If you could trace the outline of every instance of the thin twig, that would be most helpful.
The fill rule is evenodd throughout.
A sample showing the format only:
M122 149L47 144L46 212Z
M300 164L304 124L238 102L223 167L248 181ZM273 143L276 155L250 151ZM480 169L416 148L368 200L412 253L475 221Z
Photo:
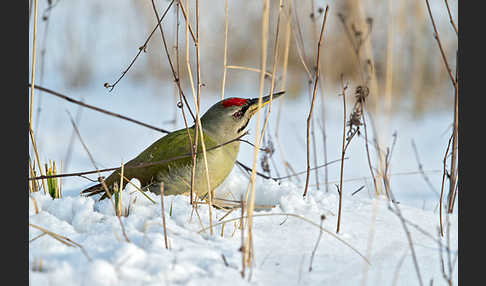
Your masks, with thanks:
M344 158L346 150L347 145L346 142L346 101L345 96L346 98L346 94L345 92L347 88L348 87L344 85L344 79L342 74L341 73L342 93L341 95L343 99L343 118L344 116L343 123L343 128L342 147L341 158L342 158L341 162L340 175L339 196L338 215L336 234L337 233L338 233L340 229L341 214L342 204L343 182L344 162ZM351 140L351 137L348 142L348 145Z
M310 261L309 272L313 271L312 270L312 265L314 257L318 247L320 241L322 236L322 225L326 217L324 216L326 215L321 215L321 219L320 226L319 235L314 248L312 252Z
M114 167L112 168L108 168L96 170L82 172L72 173L61 174L46 176L30 177L29 180L35 180L60 177L78 176L96 173L101 172L115 171L121 169L118 167ZM131 166L124 166L124 168L142 168L162 164L170 162L176 160L192 156L191 152L182 155L170 158L165 160L161 160L152 162L141 163ZM248 134L244 133L236 138L223 143L213 147L207 149L208 152L215 149L220 148L226 145L239 140L243 136ZM203 152L201 151L196 153L199 154Z
M122 119L129 121L136 124L144 126L149 128L167 134L172 132L144 123L139 121L113 112L94 106L85 103L81 101L76 100L67 96L57 92L41 86L35 85L33 88L38 89L66 100L72 103L77 104L90 109L116 117ZM29 87L31 87L31 84L29 84Z
M426 0L427 7L433 28L434 32L434 37L437 41L440 52L450 78L455 90L454 105L454 126L452 134L453 141L452 142L452 149L451 166L449 182L450 182L448 198L448 212L452 213L455 200L455 193L457 177L457 157L458 123L458 92L459 88L457 78L457 56L456 59L456 76L454 76L451 69L449 64L438 33L428 0Z
M344 15L339 13L338 17L346 32L346 35L353 49L354 54L356 60L359 67L359 75L361 80L362 86L360 86L362 90L369 90L366 83L363 69L361 65L360 52L362 45L368 40L371 33L371 29L369 25L367 31L364 37L356 38L357 42L354 41L353 34L357 35L356 32L352 33L349 27L346 22L346 19ZM378 187L372 165L368 142L367 126L365 116L365 102L364 97L362 100L356 101L359 105L361 113L362 124L365 132L365 146L366 152L369 168L373 181L375 189L376 194L379 195ZM381 159L381 154L379 154L379 155Z
M435 189L427 175L425 173L423 169L423 166L420 160L417 148L415 143L413 139L412 139L411 143L412 145L418 166L420 172L423 178L431 190L432 191L440 197L440 195L436 189L435 191Z
M321 51L321 47L323 42L324 30L327 19L328 12L329 8L329 4L326 7L325 13L322 24L321 29L319 41L317 47L317 56L316 63L317 67L316 71L315 78L313 93L311 104L311 106L307 120L307 137L306 135L307 141L307 167L306 182L303 196L306 197L308 189L310 178L310 152L309 148L310 140L309 136L310 130L310 126L312 118L314 105L317 92L320 74L320 64L319 66Z
M298 18L298 13L293 13L294 16L295 14L295 19L291 18L295 21L292 21L292 30L295 42L296 42L296 46L298 55L301 62L303 66L306 71L309 81L312 81L312 74L310 71L306 62L306 58L305 51L304 42ZM289 3L289 18L290 16L292 7L296 10L295 6L292 6L294 0L290 0ZM299 33L300 38L299 39L298 40L296 29Z
M453 19L450 8L449 7L448 0L445 0L445 2L447 9L450 21L451 24L457 36L458 36L458 29Z
M378 195L380 193L378 189L378 186L371 162L371 158L369 150L369 145L367 127L365 116L366 108L365 110L365 105L364 101L360 101L361 109L363 113L362 120L365 137L365 146L367 158L367 160L374 185L375 189L375 193ZM377 142L376 146L377 150L381 150L380 149ZM389 197L388 193L386 193L387 197Z
M83 147L87 153L94 167L98 170L98 168L87 146L83 140L76 125L76 124L71 116L68 111L71 122L76 133ZM112 203L115 213L116 214L116 208L117 210L115 203L107 186L102 176L101 176L99 170L98 172L99 180L100 180L103 187L110 200ZM123 235L126 241L126 242L130 242L121 219L120 216L116 215L120 224L122 232Z
M427 5L427 7L430 17L434 32L434 37L436 40L438 44L441 54L443 61L445 65L450 78L454 86L458 84L457 83L449 64L447 60L447 58L440 39L432 13L430 8L429 1L425 0Z
M193 42L197 42L196 37L194 34L193 30L190 24L188 19L186 10L182 1L178 0L179 3L186 23L186 29L190 32Z
M406 222L402 214L398 204L396 202L395 198L391 189L389 191L392 202L390 203L395 207L395 211L391 211L397 215L401 222L405 232L408 241L412 256L413 261L417 276L420 285L423 286L422 278L421 276L417 258L413 244L412 238L409 230L408 229ZM391 206L389 206L389 210L393 210Z
M445 181L447 173L447 159L449 152L449 151L453 137L453 133L448 142L448 146L447 146L443 161L443 173L441 187L441 191L439 201L439 210L440 228L441 236L443 236L443 223L442 225L443 218L442 220L443 214L442 216L443 208L443 203L444 191Z
M164 48L174 79L175 84L178 89L180 95L183 99L194 121L195 117L190 107L184 94L180 84L180 80L178 74L175 69L170 56L166 41L165 35L163 30L162 25L158 25L161 35ZM154 0L152 0L152 5L156 18L159 19L158 13L155 5Z
M161 18L158 22L158 23L149 35L143 45L139 47L139 50L135 57L132 60L127 68L123 71L121 76L112 84L106 83L103 85L107 88L110 88L110 93L122 78L123 78L133 65L134 63L142 52L143 50L145 53L147 45L149 41L155 32L157 28L161 23L170 8L173 4L175 0L172 0L169 5L164 12Z
M261 177L265 179L271 179L275 181L279 181L285 179L286 179L303 174L304 174L308 171L306 169L305 171L297 172L298 173L294 172L292 173L294 174L280 177L272 177L261 173L257 171L256 174ZM324 164L314 167L310 169L311 171L317 169L327 166L334 163L340 162L343 159L338 159L336 160L330 161ZM244 164L237 160L236 163L245 170L245 171L250 172L252 169ZM345 160L348 159L346 156Z

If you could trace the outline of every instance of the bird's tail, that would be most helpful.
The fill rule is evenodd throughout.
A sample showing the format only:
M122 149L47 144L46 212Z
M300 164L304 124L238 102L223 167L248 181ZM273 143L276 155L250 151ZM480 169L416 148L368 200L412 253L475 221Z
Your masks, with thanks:
M104 193L105 191L101 183L96 185L95 185L86 189L82 191L81 190L81 195L88 196L92 196L100 193Z

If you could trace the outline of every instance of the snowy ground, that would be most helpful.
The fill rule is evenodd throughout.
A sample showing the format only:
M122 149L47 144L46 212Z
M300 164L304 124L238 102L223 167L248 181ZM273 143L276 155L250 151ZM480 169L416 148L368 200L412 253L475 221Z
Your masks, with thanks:
M314 258L312 271L309 270L311 255L319 235L319 228L297 217L283 215L255 217L255 263L251 274L247 273L246 279L241 279L241 235L234 222L228 222L221 238L221 225L215 227L215 235L196 233L203 228L196 215L192 216L187 196L166 196L164 200L170 250L165 249L161 213L160 196L150 194L154 204L130 188L124 197L124 206L131 205L129 216L121 218L131 243L125 242L111 203L107 200L101 201L69 194L62 199L54 200L40 193L33 194L40 212L36 215L32 199L29 203L29 222L65 236L81 245L90 259L78 247L69 247L46 235L39 238L29 244L30 285L209 285L230 283L234 285L384 285L419 285L408 240L398 217L389 210L387 200L362 198L345 195L341 233L337 236L368 258L370 265L356 252L332 235L323 233ZM322 227L335 233L337 197L335 193L311 191L307 199L302 198L301 189L292 183L278 183L258 179L256 204L276 204L274 209L256 212L260 214L294 213L319 225L321 215L326 215ZM442 275L439 246L437 239L438 215L433 212L400 204L403 216L426 231L429 236L409 225L422 280L428 284L432 279L435 285L445 285ZM231 192L236 196L246 190L246 177L236 170L217 192L222 197ZM447 266L448 253L453 261L457 259L457 215L451 215L450 253L442 252ZM208 208L203 206L199 209L203 226L208 226ZM40 231L30 227L29 239L39 236ZM214 215L218 220L227 212L219 209ZM239 212L233 212L223 220L238 217ZM455 263L453 277L457 283L457 263ZM42 271L31 270L39 265L42 260ZM447 246L447 239L442 239L443 246Z
M196 233L203 227L196 216L192 216L187 197L165 197L165 203L170 250L165 250L161 214L160 197L152 196L157 205L139 195L135 204L131 203L130 216L121 218L131 243L125 242L111 203L78 196L81 189L94 184L80 177L71 177L62 179L64 199L54 200L39 193L33 195L39 207L39 214L35 213L33 201L29 199L29 222L66 237L81 245L91 260L77 247L69 247L45 235L29 243L30 285L205 285L217 283L268 285L390 285L419 285L407 237L399 218L389 210L386 200L372 199L373 188L361 136L350 145L344 171L344 196L342 226L339 236L371 262L369 268L361 256L331 235L324 232L314 258L312 273L308 271L311 255L319 235L319 228L293 216L256 216L254 225L255 261L253 271L241 279L241 235L232 222L225 225L224 239L220 237L221 226L216 227L214 236ZM397 131L397 140L390 166L391 186L406 219L426 231L427 235L409 225L422 281L428 284L432 278L435 285L446 285L442 275L439 245L436 240L439 217L436 207L440 188L442 160L447 143L451 118L449 112L436 112L417 118L404 114L394 116L385 135L390 143L393 132ZM80 114L77 106L44 93L42 100L43 108L37 129L41 160L63 161L64 172L75 172L95 169L77 137L73 142L69 167L66 161L73 129L66 110L78 120L78 127L99 168L115 167L129 160L162 135L155 131L90 110L83 109ZM330 192L326 193L323 186L324 169L319 170L320 190L317 190L314 172L311 173L311 184L308 199L301 199L305 177L292 181L282 180L280 184L259 178L256 187L256 203L263 205L273 204L275 208L257 213L289 213L301 216L319 225L321 215L325 215L324 228L335 234L338 202L334 184L339 178L339 163L329 167ZM174 117L171 98L151 95L145 87L129 84L107 96L102 86L89 88L66 94L87 103L155 125L173 130L184 127L181 119L171 128L167 121ZM284 99L280 131L286 158L297 171L305 170L305 116L310 106L305 96L298 100ZM336 99L336 94L329 92L327 110L328 160L338 159L342 129L340 101ZM228 197L228 191L236 198L247 189L247 177L237 167L218 190L219 195ZM450 245L452 262L457 258L457 208L451 218ZM414 139L424 168L434 188L429 187L419 173L411 143ZM253 149L244 143L240 149L239 160L251 166ZM321 137L317 132L318 165L323 163ZM201 207L200 213L203 226L209 224L207 207ZM218 96L208 96L201 104L205 111ZM269 134L275 134L276 107L270 121ZM285 175L280 160L278 148L274 156L281 176ZM57 81L51 80L45 86L64 92ZM255 119L248 127L251 133L247 140L254 141ZM30 226L29 239L37 237L41 232ZM228 91L231 96L253 97L247 93ZM454 285L457 285L457 261L453 268ZM214 213L216 221L226 213L219 210ZM172 93L172 87L163 87L159 92ZM448 274L448 253L444 252L444 260ZM234 212L224 219L236 218L239 212ZM358 194L350 195L362 186L366 186ZM125 206L129 205L130 196L125 196ZM448 239L442 238L441 243L446 246ZM272 176L277 175L272 164ZM172 217L168 214L172 205Z
M362 138L358 137L350 146L344 170L344 195L342 227L338 236L370 260L370 267L361 256L331 235L324 232L314 258L312 273L308 271L312 252L319 235L319 228L293 216L256 216L254 226L255 262L252 272L241 278L241 234L232 221L225 225L224 239L220 237L221 227L217 225L214 236L196 233L203 227L196 216L192 216L187 197L165 197L165 203L170 250L165 250L161 214L160 197L150 196L156 201L155 205L140 195L130 209L130 216L121 218L131 243L125 242L111 203L78 196L81 189L94 184L80 177L71 177L62 179L64 199L54 200L40 193L34 194L40 213L35 213L33 201L29 199L29 222L66 237L81 245L91 260L77 247L70 247L45 235L29 243L30 285L205 285L219 283L266 285L375 285L419 285L407 236L398 217L389 210L386 200L370 198L373 191ZM432 278L435 285L446 285L442 275L439 245L436 240L439 221L437 193L440 189L442 160L447 143L451 118L449 112L435 112L415 119L405 113L394 116L385 135L390 143L393 132L397 131L397 140L390 166L391 186L406 219L426 231L427 235L409 225L422 281L428 284ZM115 167L129 160L162 135L155 131L84 108L79 116L77 106L44 93L42 100L43 108L37 129L41 160L63 161L64 172L74 172L94 169L79 140L74 136L69 167L66 161L73 129L66 110L78 120L78 127L99 168ZM323 187L324 169L319 170L320 190L317 190L314 172L311 173L311 185L308 198L302 199L304 176L300 180L265 181L259 178L256 187L256 204L276 206L257 214L289 213L301 216L319 225L321 215L325 215L324 228L335 234L338 201L334 184L339 178L339 163L329 166L329 193ZM145 87L129 84L109 95L101 86L66 94L87 103L155 125L173 130L184 127L181 118L172 129L167 121L174 117L172 98L150 95ZM286 158L297 171L305 170L305 116L310 106L305 96L298 100L283 99L280 134ZM335 94L330 92L327 106L328 160L338 159L342 129L340 101L336 100ZM230 191L236 199L246 190L248 179L237 167L218 190L219 195L228 197ZM457 208L451 217L450 244L450 260L457 260ZM411 144L412 138L416 143L422 164L434 188L429 187L420 174ZM241 144L239 160L251 166L253 150L250 145ZM209 225L207 207L201 207L200 213L203 226ZM209 95L202 103L203 112L218 97ZM275 134L276 107L270 121L269 134ZM318 164L323 163L321 138L318 132ZM278 148L274 156L281 176L285 175L280 160ZM248 127L251 133L247 140L254 141L255 119ZM37 237L41 232L30 226L29 239ZM457 261L453 267L453 282L457 286ZM253 97L249 94L227 91L232 96ZM57 90L58 81L46 82L47 86ZM226 211L219 210L214 213L216 222ZM448 274L448 253L444 251L445 270ZM172 87L165 87L159 92L172 93ZM237 217L239 212L233 212L225 220ZM130 196L125 196L125 206L129 205ZM448 239L442 238L441 243L446 246ZM365 186L360 192L352 196L361 186ZM277 175L272 164L272 176ZM172 217L168 214L172 205Z
M200 207L201 222L191 212L187 197L164 197L170 250L165 248L161 214L160 197L150 194L156 205L137 193L124 196L124 206L130 205L130 215L121 219L131 243L125 242L111 203L78 196L79 192L94 183L79 177L63 178L63 199L53 200L41 193L34 193L29 201L29 223L67 237L83 247L85 254L77 247L69 247L46 235L36 238L42 232L29 226L29 258L29 285L211 285L215 284L254 285L419 285L410 245L400 220L389 208L387 200L371 197L373 187L361 136L350 144L344 169L344 196L341 232L336 236L323 232L313 262L313 270L309 272L310 259L320 233L319 228L302 219L285 215L255 216L254 232L255 262L251 272L247 272L245 279L241 279L241 234L233 222L226 223L223 238L220 225L215 227L215 235L198 234L202 227L208 225L208 207ZM388 129L381 129L386 148L391 146L394 132L397 139L390 166L391 184L404 218L420 227L408 225L423 284L444 285L438 236L439 216L436 206L440 189L442 161L450 134L451 110L431 112L416 118L407 113L394 115L388 122ZM72 6L62 1L53 12L45 73L42 85L87 103L166 129L175 130L183 127L182 116L178 117L176 124L167 123L175 117L174 86L157 86L148 82L135 84L130 73L110 94L103 86L104 81L112 82L133 56L137 48L119 49L125 29L139 20L134 15L101 17L101 22L89 22L80 42L90 44L89 57L97 64L93 82L79 89L68 88L63 77L62 58L69 55L62 23L57 22L57 15L65 15L72 22ZM131 159L164 134L77 106L47 94L36 93L34 117L34 128L41 161L63 161L63 172L75 172L95 169L74 133L67 111L75 118L81 134L99 168L117 167ZM277 182L257 178L256 204L276 206L270 210L260 210L257 214L294 214L319 225L321 216L326 216L322 227L334 234L336 229L338 199L334 184L339 180L339 168L337 164L329 166L329 192L324 192L324 169L319 170L319 191L314 171L311 175L311 185L307 199L302 198L305 179ZM296 171L306 170L305 127L310 104L306 94L297 100L283 97L282 113L279 132L282 149L276 148L271 176L286 175L281 161L282 152ZM339 159L342 133L342 103L338 95L341 89L326 86L326 124L328 160ZM444 251L445 272L449 273L449 258L453 265L453 284L457 285L457 261L458 227L457 208L450 218L450 252ZM236 199L247 187L247 178L237 167L218 190L218 195L227 197L230 191ZM237 90L226 89L226 96L256 97L256 85ZM429 186L418 172L418 166L411 144L412 139L416 144L423 167L433 187ZM317 120L316 143L317 165L324 163L322 136ZM242 143L238 160L251 166L253 149ZM221 96L204 91L200 107L204 111ZM89 18L82 0L75 9L84 26ZM274 140L277 107L273 107L268 133ZM256 131L254 119L248 127L251 133L246 140L253 142ZM215 222L226 214L224 210L214 210ZM321 108L318 100L314 115L320 120ZM356 252L347 245L352 246L369 260L370 265ZM239 217L239 212L233 212L223 220ZM441 241L444 247L449 242L446 236ZM77 63L73 63L68 69L78 69ZM350 195L363 186L362 190L354 196ZM93 25L99 33L91 33ZM93 10L116 11L110 8ZM34 200L40 212L35 212ZM112 29L118 24L122 29Z

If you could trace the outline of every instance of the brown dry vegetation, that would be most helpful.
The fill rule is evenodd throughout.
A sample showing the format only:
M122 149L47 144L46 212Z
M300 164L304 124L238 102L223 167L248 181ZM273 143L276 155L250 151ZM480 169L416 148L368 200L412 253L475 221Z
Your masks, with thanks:
M387 77L387 64L391 64L393 78L390 90L393 98L392 111L407 110L419 114L429 109L441 109L451 105L453 98L448 91L448 76L443 67L435 45L424 1L354 1L348 0L333 4L327 26L328 31L325 47L321 57L321 72L326 86L339 87L341 73L353 82L359 79L358 66L339 14L344 16L349 28L367 35L367 18L371 24L369 55L373 61L378 86L377 91L369 100L370 112L374 112L376 102L383 102ZM310 93L309 74L314 74L318 31L314 31L313 25L320 25L326 3L294 0L291 15L297 25L293 25L288 63L287 95L295 97ZM260 64L261 42L259 35L261 24L261 4L257 1L229 1L228 65L258 68ZM206 92L220 93L223 70L225 9L224 0L218 5L207 5L201 2L201 72ZM75 24L66 17L65 34L71 55L60 64L67 82L73 87L79 87L91 81L96 64L89 59L86 43L95 42L93 36L82 32L85 27ZM149 42L148 51L142 56L147 59L137 62L137 68L131 71L130 80L143 81L148 79L168 83L172 81L171 71L163 51L162 43L158 38ZM118 48L133 51L142 35L146 35L154 26L154 14L150 1L133 1L133 8L139 20L140 27L124 27L124 46ZM435 17L440 24L439 31L450 62L454 62L457 43L454 33L449 29L446 9L436 9ZM247 87L258 81L259 74L229 68L226 83L226 89ZM176 14L174 8L164 21L164 28L167 35L170 52L174 55ZM269 30L269 39L275 38L278 9L278 1L270 1ZM184 88L190 89L186 68L181 70L181 81ZM104 15L95 4L90 14L94 21ZM279 63L282 63L285 37L281 36L279 40ZM184 47L184 24L181 17L179 37L180 47ZM273 44L268 49L268 68L273 63ZM457 12L457 3L450 2L451 9ZM194 15L194 6L189 4L188 13ZM169 2L161 1L159 9ZM391 57L386 54L391 48ZM393 3L391 10L388 3Z

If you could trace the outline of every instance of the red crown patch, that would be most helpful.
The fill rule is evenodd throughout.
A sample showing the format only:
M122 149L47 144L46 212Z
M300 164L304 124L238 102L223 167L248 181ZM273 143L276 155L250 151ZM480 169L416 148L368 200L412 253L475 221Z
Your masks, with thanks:
M223 101L222 104L224 107L228 107L236 105L237 106L241 106L245 104L248 100L249 99L239 98L230 98Z

